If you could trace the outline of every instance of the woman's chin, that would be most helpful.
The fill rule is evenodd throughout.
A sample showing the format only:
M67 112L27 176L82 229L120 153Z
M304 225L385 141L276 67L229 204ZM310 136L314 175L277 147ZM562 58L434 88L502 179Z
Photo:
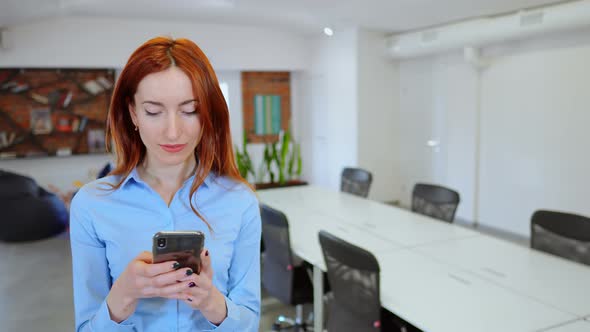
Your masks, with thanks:
M156 162L164 166L174 166L186 163L192 155L193 154L187 153L169 153L163 152L165 153L158 153L158 154L155 159Z

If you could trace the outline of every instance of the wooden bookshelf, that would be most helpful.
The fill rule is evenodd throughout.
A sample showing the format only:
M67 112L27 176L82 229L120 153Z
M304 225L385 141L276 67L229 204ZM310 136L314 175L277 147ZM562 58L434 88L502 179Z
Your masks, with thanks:
M23 158L37 156L53 156L68 150L72 154L104 153L104 133L108 109L115 78L114 69L63 69L33 68L0 68L0 158Z

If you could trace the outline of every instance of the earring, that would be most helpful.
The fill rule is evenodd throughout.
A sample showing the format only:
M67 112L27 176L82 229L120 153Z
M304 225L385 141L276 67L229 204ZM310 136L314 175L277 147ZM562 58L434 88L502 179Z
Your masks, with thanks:
M138 131L138 128L136 124L135 129L135 131Z

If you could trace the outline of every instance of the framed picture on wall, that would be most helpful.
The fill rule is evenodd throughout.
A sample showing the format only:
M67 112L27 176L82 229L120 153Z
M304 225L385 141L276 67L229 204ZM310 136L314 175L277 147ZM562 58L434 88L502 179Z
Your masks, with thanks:
M254 132L258 135L278 135L281 129L281 96L277 95L264 95L258 94L254 96L254 108L255 106L254 119L255 127Z
M30 115L31 113L31 118L30 122L31 126L31 132L36 135L44 134L48 134L52 132L53 126L51 118L51 111L47 107L42 109L32 109Z
M88 130L88 148L90 152L105 152L106 147L105 144L105 131L102 129L90 129L92 130Z

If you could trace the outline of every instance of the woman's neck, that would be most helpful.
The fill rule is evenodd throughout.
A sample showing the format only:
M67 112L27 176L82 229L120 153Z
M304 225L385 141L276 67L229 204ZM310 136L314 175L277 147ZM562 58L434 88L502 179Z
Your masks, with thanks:
M196 162L194 158L190 158L184 163L177 165L158 165L157 162L152 161L146 156L145 160L139 165L138 170L143 180L154 186L167 188L174 187L180 187L186 179L193 175L196 167Z

